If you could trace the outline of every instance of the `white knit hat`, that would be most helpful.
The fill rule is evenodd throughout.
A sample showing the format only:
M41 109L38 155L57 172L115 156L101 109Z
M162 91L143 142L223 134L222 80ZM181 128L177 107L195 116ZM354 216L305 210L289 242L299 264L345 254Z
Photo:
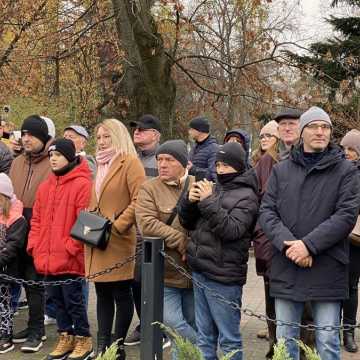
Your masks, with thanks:
M332 123L328 114L322 109L316 106L313 106L305 112L300 116L300 132L301 134L305 126L314 121L323 121L327 123L332 127Z
M0 173L0 194L2 194L11 199L14 197L14 191L12 183L9 177L4 173Z
M277 123L274 119L263 126L260 132L260 135L267 134L273 135L274 136L278 138L279 138L278 125L278 121Z
M360 156L360 131L355 129L353 129L346 133L342 140L341 141L340 145L344 147L349 147L353 149L357 152L358 156Z
M56 132L55 125L52 119L49 118L44 116L39 116L46 122L48 129L48 135L52 138L54 139L56 135Z

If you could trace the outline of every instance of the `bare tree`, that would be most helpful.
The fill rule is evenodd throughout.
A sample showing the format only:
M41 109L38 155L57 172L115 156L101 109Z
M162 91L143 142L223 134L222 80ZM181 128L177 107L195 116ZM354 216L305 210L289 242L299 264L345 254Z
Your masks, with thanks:
M119 0L112 0L118 32L119 40L121 47L125 53L124 60L124 77L117 89L117 96L121 99L125 97L129 100L129 106L127 110L126 120L136 120L140 114L151 113L159 117L165 130L171 131L169 124L173 118L174 112L174 103L176 91L175 84L171 76L171 71L172 61L166 56L164 44L162 37L157 31L157 27L152 17L151 9L155 1L151 0L131 0L127 1Z

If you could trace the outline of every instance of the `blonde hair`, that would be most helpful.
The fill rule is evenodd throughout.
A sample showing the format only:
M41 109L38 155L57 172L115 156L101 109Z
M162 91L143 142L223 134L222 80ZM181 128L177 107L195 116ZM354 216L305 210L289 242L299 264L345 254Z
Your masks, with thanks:
M0 194L0 209L2 209L2 214L6 219L8 218L10 214L11 202L10 198L2 194Z
M255 166L259 161L262 156L266 153L270 155L276 163L277 162L279 161L279 148L280 142L278 138L276 138L277 140L275 144L270 148L266 151L262 150L260 143L258 147L254 152L254 154L252 157L252 165Z
M102 127L108 131L111 137L112 145L116 151L122 154L127 155L132 155L137 156L137 153L131 137L125 125L120 121L116 119L110 118L112 119L107 119L98 124L95 129L95 133L96 135L100 127Z

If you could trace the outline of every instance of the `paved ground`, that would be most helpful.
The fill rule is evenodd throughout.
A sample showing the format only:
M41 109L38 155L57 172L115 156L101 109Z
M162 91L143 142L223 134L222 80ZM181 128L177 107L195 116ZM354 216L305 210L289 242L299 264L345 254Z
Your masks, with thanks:
M268 344L265 340L257 339L256 335L257 331L264 327L263 323L253 317L243 316L241 326L244 343L245 360L259 360L264 359ZM250 257L248 282L244 289L243 302L243 306L250 308L257 312L264 313L264 307L263 284L262 279L256 276L254 269L254 259ZM47 327L47 334L48 338L42 350L36 354L23 354L19 351L14 351L4 355L0 355L0 359L9 360L29 359L33 360L46 359L46 355L53 347L56 337L56 327L52 325ZM96 299L92 286L91 288L89 302L89 316L93 334L96 334L96 322L95 305ZM126 347L128 360L140 359L139 351L139 347ZM21 329L25 326L25 321L27 316L26 311L21 311L19 316L16 317L15 324L17 330ZM360 359L360 354L350 354L343 351L342 360L351 360ZM165 350L164 360L170 360L169 350ZM357 340L360 345L360 332L357 332Z

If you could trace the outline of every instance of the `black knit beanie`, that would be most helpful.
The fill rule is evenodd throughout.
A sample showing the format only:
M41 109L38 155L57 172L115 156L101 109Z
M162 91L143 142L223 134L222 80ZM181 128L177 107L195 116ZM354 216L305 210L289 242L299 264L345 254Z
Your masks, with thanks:
M220 146L216 155L216 161L220 161L229 165L239 172L242 172L246 167L246 154L243 148L239 143L235 142L231 142Z
M182 140L170 140L160 145L156 152L156 157L161 154L167 154L173 156L176 160L180 162L183 167L186 168L188 163L188 154L187 147L184 141Z
M210 131L210 125L209 120L205 117L199 116L201 117L197 117L191 120L189 124L189 127L194 129L200 132L205 133L209 133Z
M21 130L22 135L26 133L28 133L33 136L40 140L43 144L46 144L49 140L50 139L48 127L45 120L40 117L41 116L35 115L31 115L24 120L22 125Z
M69 162L73 162L75 160L76 156L76 151L74 143L70 140L62 138L60 139L55 140L49 148L48 152L50 153L52 151L56 151L62 154Z

